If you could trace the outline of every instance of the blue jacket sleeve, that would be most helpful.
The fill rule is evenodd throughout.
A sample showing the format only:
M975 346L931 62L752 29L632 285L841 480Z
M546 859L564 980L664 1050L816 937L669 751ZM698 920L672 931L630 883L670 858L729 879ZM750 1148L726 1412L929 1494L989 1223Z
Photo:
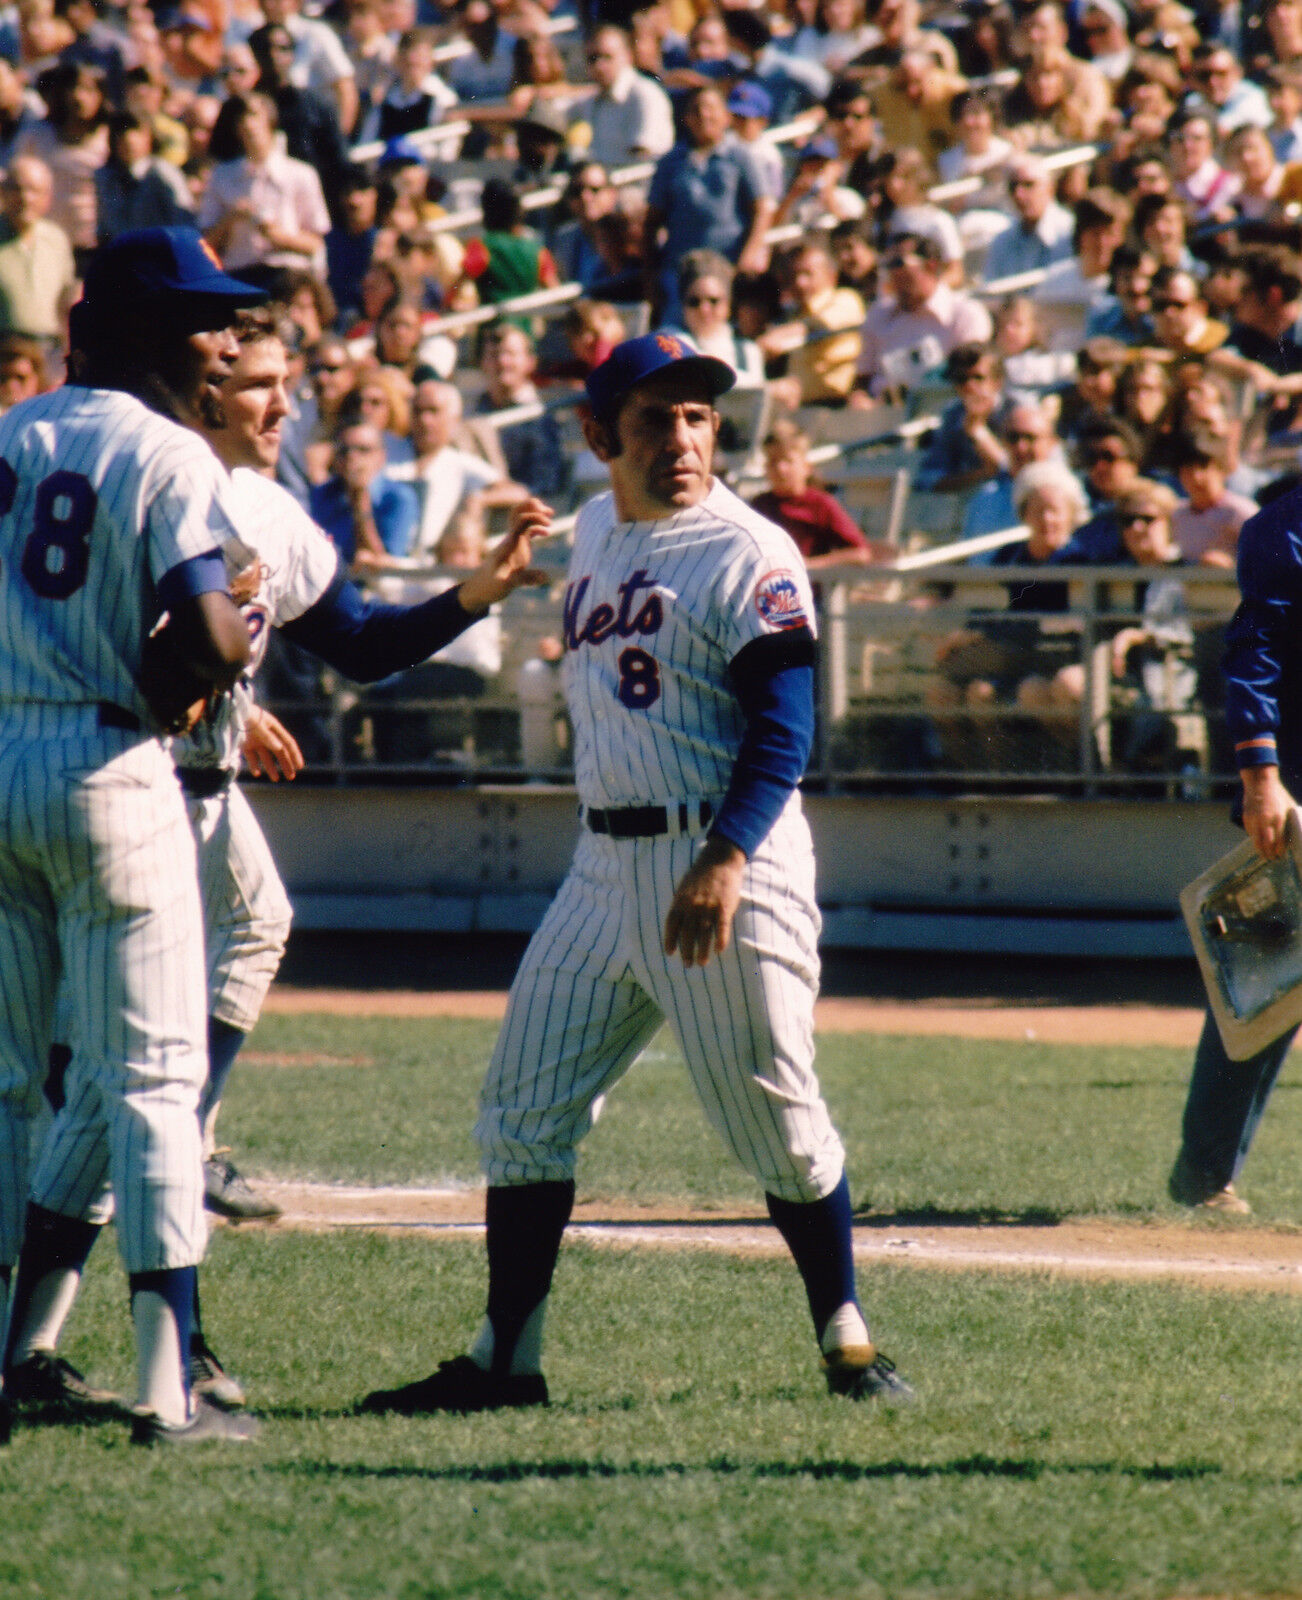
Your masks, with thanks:
M482 614L470 614L462 608L457 587L411 607L388 604L365 597L351 581L340 573L324 594L301 616L283 625L278 631L356 683L375 682L422 662L480 619Z
M744 647L730 664L730 677L746 723L728 789L711 831L729 839L750 858L768 834L803 775L812 747L814 728L814 680L815 640L807 627L759 638Z
M1294 492L1245 522L1238 545L1238 576L1241 600L1226 635L1225 673L1227 725L1239 767L1274 764L1296 771L1300 738L1284 717L1297 718L1294 708L1302 646L1297 636L1302 614L1302 497Z

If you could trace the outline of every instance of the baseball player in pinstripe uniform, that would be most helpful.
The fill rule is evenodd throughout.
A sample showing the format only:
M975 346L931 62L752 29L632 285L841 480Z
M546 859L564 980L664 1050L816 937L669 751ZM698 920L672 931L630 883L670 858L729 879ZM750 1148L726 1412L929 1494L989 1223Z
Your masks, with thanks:
M275 464L281 424L288 413L286 356L269 313L256 310L236 324L241 348L203 432L232 475L229 507L239 534L225 541L224 554L241 601L252 648L250 668L227 702L173 747L196 841L207 935L210 1067L199 1110L212 1104L259 1012L282 952L291 912L261 829L233 778L251 703L248 680L264 656L268 628L279 627L356 681L373 681L426 659L519 585L544 579L528 565L532 537L545 530L547 511L536 502L525 502L513 514L510 535L459 588L412 607L367 602L341 574L334 547L285 491L258 472ZM75 1052L66 1080L67 1098L56 1119L35 1174L8 1346L7 1385L23 1399L79 1409L99 1394L53 1352L97 1232L112 1212L105 1202L107 1149L98 1101ZM243 1390L221 1367L203 1338L196 1295L189 1372L192 1389L223 1407L243 1404ZM263 746L265 766L291 777L302 764L291 738L274 723L272 743Z
M193 841L169 756L155 733L154 702L141 690L148 632L166 607L173 657L203 685L229 687L249 658L248 634L228 594L220 548L231 536L225 475L203 443L144 403L181 414L223 376L237 348L225 329L235 309L263 295L223 273L194 232L122 237L90 270L74 319L75 383L12 409L0 422L0 969L0 1280L8 1280L18 1251L27 1181L26 1145L44 1074L59 980L70 996L84 1072L101 1106L137 1341L139 1382L133 1438L249 1436L247 1422L189 1402L183 1369L196 1269L206 1243L196 1103L204 1073L202 936Z
M566 681L584 826L570 872L525 954L481 1095L476 1131L487 1176L488 1311L471 1349L423 1380L366 1396L361 1409L412 1414L546 1404L541 1331L555 1260L574 1199L575 1150L611 1089L667 1017L710 1123L756 1181L804 1279L828 1388L838 1395L907 1399L912 1393L872 1342L856 1296L844 1155L813 1074L813 1013L818 967L813 853L797 790L813 737L813 598L795 545L710 476L718 419L712 401L735 381L732 369L664 333L623 342L588 379L587 443L610 470L612 489L580 512L565 603Z

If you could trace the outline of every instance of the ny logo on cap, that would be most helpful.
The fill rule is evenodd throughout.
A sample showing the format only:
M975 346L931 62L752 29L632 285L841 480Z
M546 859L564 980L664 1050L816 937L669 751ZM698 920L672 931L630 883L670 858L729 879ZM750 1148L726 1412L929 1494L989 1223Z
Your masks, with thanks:
M676 359L683 359L687 353L680 340L668 335L658 334L656 338L657 347L668 355Z
M224 270L222 262L216 251L207 240L201 236L199 240L200 249L213 266L219 270Z

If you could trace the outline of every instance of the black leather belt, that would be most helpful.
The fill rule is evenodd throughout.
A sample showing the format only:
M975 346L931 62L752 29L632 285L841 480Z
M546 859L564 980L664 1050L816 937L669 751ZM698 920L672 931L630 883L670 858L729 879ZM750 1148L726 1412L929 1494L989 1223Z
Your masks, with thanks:
M177 771L183 791L191 798L203 799L210 798L226 790L233 783L234 774L231 770L217 767L205 768L191 768L179 767Z
M97 704L98 721L100 728L136 732L142 732L142 726L140 718L130 711L111 703L102 702Z
M713 807L708 801L678 802L675 807L647 806L605 810L588 808L584 812L584 821L590 831L619 839L663 836L671 832L671 818L677 822L677 835L705 829L713 818Z

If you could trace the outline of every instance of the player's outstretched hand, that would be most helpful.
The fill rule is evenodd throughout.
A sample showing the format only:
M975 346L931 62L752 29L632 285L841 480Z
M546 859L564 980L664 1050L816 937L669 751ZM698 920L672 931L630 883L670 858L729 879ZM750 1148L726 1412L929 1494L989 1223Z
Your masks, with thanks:
M459 586L459 601L468 613L485 611L520 586L539 586L550 581L547 573L531 566L533 540L550 534L553 509L540 499L532 497L517 503L511 510L508 533L489 553L481 565Z
M665 954L681 953L685 967L704 966L715 952L722 954L730 943L733 922L740 899L745 856L740 848L720 836L710 835L694 863L678 885L666 919L664 942Z
M242 752L250 773L277 783L282 777L291 781L304 769L305 760L295 738L274 715L264 708L255 705L246 726Z

